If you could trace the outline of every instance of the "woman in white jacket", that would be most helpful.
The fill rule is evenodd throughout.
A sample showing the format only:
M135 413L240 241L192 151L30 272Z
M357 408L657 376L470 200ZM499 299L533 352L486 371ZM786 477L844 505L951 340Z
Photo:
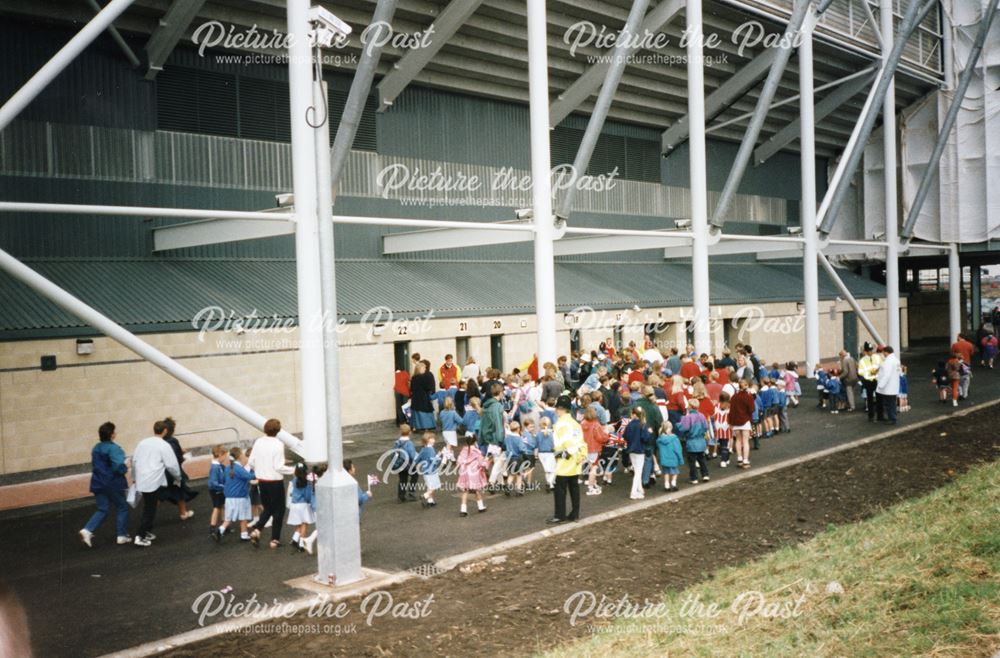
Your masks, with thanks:
M280 544L280 536L286 509L286 501L284 487L284 476L294 473L294 468L285 464L284 444L276 437L281 430L281 422L276 419L269 419L264 426L265 435L257 439L252 447L247 467L253 471L258 482L263 510L256 523L250 527L250 536L254 546L259 544L260 528L264 528L270 518L272 522L270 548L277 548Z
M877 372L876 403L876 411L878 420L885 420L894 426L897 422L897 410L896 406L899 389L901 369L899 360L891 346L886 346L883 351L884 358Z

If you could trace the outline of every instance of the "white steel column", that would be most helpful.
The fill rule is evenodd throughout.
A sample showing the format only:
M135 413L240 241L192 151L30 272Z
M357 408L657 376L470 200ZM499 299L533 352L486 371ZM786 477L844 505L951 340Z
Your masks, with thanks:
M322 281L324 367L327 398L326 442L328 471L316 484L316 500L318 543L318 579L329 584L343 585L363 579L361 557L359 511L357 500L357 481L343 469L343 460L337 320L334 226L332 220L333 199L331 169L330 121L328 116L314 131L315 143L320 261ZM327 97L327 87L323 81L314 81L314 105L321 106ZM329 578L331 573L335 577L332 584Z
M301 382L302 424L306 461L321 462L327 458L326 426L326 404L323 348L321 282L319 256L319 234L317 212L316 164L313 128L307 122L307 113L313 104L313 66L312 51L308 37L309 27L308 18L309 0L289 0L287 14L289 41L289 77L292 157L296 228L296 268L300 347L299 351Z
M89 22L5 103L0 109L0 131L7 127L14 118L37 97L40 92L53 80L92 42L103 32L132 4L133 0L113 0L105 7Z
M546 0L527 0L527 12L529 76L530 134L533 218L536 229L534 247L535 301L538 345L537 352L539 363L557 360L555 312L554 254L553 241L555 231L552 207L549 134L549 100L547 66Z
M887 340L897 353L901 353L898 252L899 252L897 191L895 86L894 74L888 86L883 105L883 134L885 239L887 243L885 264L886 286ZM880 9L880 24L883 58L888 68L888 60L894 44L893 0L881 0Z
M808 15L803 26L801 43L798 49L800 97L800 127L801 225L804 242L803 261L803 295L805 319L805 356L807 376L811 377L815 366L820 362L818 268L817 255L815 127L814 120L813 35L815 21L812 15Z
M949 303L949 341L954 341L956 337L962 330L962 310L961 303L962 273L957 243L952 243L948 256L948 281Z
M706 144L705 139L705 110L703 56L702 0L687 0L686 17L688 91L690 175L692 234L692 287L694 334L695 349L700 353L711 353L709 326L710 298L709 275Z

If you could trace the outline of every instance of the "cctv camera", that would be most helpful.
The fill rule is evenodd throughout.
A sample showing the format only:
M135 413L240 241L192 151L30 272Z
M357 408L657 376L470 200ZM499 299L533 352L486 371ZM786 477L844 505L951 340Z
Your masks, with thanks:
M797 235L801 234L802 230L802 226L790 226L786 228L788 235Z
M351 27L331 12L318 5L309 9L308 18L311 29L309 36L314 47L327 48L332 46L339 40L346 38L352 31Z
M632 310L637 313L641 311L641 307L637 304L632 307Z
M691 219L680 219L674 221L675 228L680 229L685 229L691 227Z
M290 193L285 193L283 194L278 194L275 196L276 204L278 208L286 208L294 206L294 194Z
M519 209L515 211L515 215L518 220L529 220L533 219L533 209L529 208Z

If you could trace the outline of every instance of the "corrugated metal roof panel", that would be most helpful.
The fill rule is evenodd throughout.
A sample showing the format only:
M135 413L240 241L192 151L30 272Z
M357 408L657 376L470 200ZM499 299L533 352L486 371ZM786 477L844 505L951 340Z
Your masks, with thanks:
M29 266L121 324L146 331L183 328L206 307L216 307L240 317L255 311L258 316L293 318L297 315L295 262L289 259L191 260L128 259L124 260L46 260L26 260ZM341 260L337 265L338 306L341 317L355 321L374 307L386 307L398 316L412 316L432 311L437 316L531 313L534 301L534 275L530 262L467 262L360 260ZM644 264L623 268L624 263L559 263L555 264L557 311L567 311L582 306L605 309L645 306L688 306L691 302L691 268L683 263ZM712 263L710 288L713 305L801 300L801 266L791 264ZM0 319L0 333L34 332L38 336L52 330L81 328L85 325L18 282L0 274L0 304L6 311ZM845 272L842 276L855 294L861 297L884 297L882 285ZM821 279L821 298L834 298L837 292L825 275Z

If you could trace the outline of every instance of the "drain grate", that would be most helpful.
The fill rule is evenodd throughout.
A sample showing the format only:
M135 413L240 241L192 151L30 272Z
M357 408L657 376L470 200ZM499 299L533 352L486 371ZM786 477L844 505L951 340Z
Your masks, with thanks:
M445 573L446 570L439 567L434 563L425 563L408 569L408 571L424 579L431 578L431 577Z

